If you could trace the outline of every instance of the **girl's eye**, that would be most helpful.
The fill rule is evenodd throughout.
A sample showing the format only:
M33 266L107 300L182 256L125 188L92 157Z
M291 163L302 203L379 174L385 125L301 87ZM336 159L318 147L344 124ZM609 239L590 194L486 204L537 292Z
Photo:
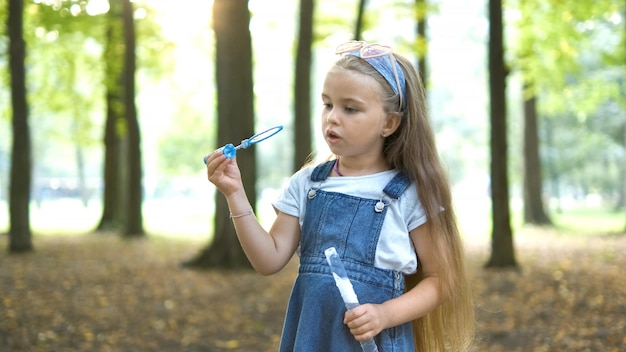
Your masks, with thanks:
M327 110L332 109L332 104L328 103L323 103L324 110L325 109Z
M357 109L347 106L346 105L345 110L348 113L354 113L358 111Z

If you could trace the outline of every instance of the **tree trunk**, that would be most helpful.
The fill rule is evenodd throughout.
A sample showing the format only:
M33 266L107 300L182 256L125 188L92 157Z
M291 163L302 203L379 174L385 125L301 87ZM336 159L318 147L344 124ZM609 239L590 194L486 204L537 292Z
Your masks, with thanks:
M559 158L558 152L554 142L554 122L550 119L545 120L544 136L546 143L546 148L549 152L546 159L546 169L548 176L551 197L555 198L555 209L556 213L562 213L560 183L560 176L555 165L556 160Z
M625 214L626 216L626 158L624 158L623 165L623 179L622 177L623 183L623 196L624 200L623 201ZM624 136L623 143L624 150L626 153L626 119L625 119L623 127L623 132ZM624 29L623 36L626 37L626 27L624 27ZM626 15L626 5L624 8L623 16L624 15ZM624 231L625 233L626 231L626 226L625 224ZM626 3L626 1L624 1L624 6ZM625 26L626 25L626 21L624 21ZM626 41L623 42L626 44Z
M622 192L623 202L622 200L623 206L626 215L626 158L624 158L623 162L622 183L623 181L622 188L623 186ZM625 152L626 150L626 120L624 123L623 130L624 135L623 142L623 147ZM623 231L626 233L626 224Z
M506 73L504 62L502 11L501 0L489 0L489 68L491 143L490 147L491 155L491 168L492 226L492 247L491 256L486 267L500 267L517 266L515 259L513 237L510 222L509 197L507 169L507 126L506 103Z
M122 235L128 237L130 236L135 237L144 235L142 212L142 194L143 196L141 153L140 140L140 132L135 102L135 81L136 61L135 50L136 46L135 39L134 13L132 4L130 0L123 0L124 58L124 62L123 75L124 79L123 100L124 100L126 125L128 129L127 139L128 145L126 158L128 174L126 182L128 182L127 203L127 213L125 217L125 222Z
M363 39L361 39L363 28L363 21L366 5L367 0L359 0L359 2L357 12L357 17L355 27L354 36L354 40L358 41Z
M216 41L216 71L218 110L218 145L233 143L254 134L254 122L251 37L249 29L250 18L247 0L213 0L213 22ZM224 195L217 193L216 198L216 210L213 243L195 258L184 265L195 267L252 268L239 243L229 217L229 210ZM256 163L254 149L237 153L237 160L241 171L242 179L252 206L256 205Z
M539 149L538 126L536 104L536 98L534 95L524 100L524 151L523 155L524 169L523 189L524 211L524 220L525 224L544 225L552 224L544 209L541 165Z
M423 43L423 45L427 45L428 40L427 39L426 27L427 23L427 9L428 7L427 0L415 0L416 14L416 19L417 27L416 25L417 43L421 47L420 43ZM427 56L426 52L418 52L417 67L421 77L424 87L427 87L427 62L426 58Z
M89 199L89 192L86 177L85 170L84 153L82 147L79 143L75 142L75 153L77 170L79 196L84 208L88 207Z
M12 113L12 131L13 135L10 180L9 209L10 216L9 243L9 252L14 253L33 251L29 208L32 172L30 136L28 121L28 108L26 99L25 50L25 42L23 38L23 24L24 4L23 0L9 0L7 24L9 39L9 58Z
M298 170L309 159L312 149L311 134L312 136L311 119L311 66L312 56L313 26L314 0L301 0L300 5L299 28L297 53L295 75L295 98L294 102L295 116L295 122L294 145L295 147L293 169Z
M119 1L110 1L110 10L107 14L107 31L105 48L103 58L105 63L106 109L106 116L104 136L103 140L104 144L103 200L103 209L100 222L97 227L97 231L112 231L119 230L123 222L122 216L121 185L119 176L122 169L121 157L122 153L121 149L122 143L120 136L120 130L124 129L123 110L123 101L121 87L122 83L122 65L120 61L124 54L122 44L122 10Z

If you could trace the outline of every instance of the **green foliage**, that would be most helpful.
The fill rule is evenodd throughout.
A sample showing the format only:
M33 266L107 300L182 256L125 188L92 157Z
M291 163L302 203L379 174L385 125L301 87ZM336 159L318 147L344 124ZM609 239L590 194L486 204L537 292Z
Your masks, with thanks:
M31 125L33 140L34 156L41 162L35 163L36 173L53 175L68 174L67 169L74 157L66 158L58 157L67 154L66 150L93 147L100 136L98 125L102 120L104 90L102 85L103 67L101 56L104 24L102 16L91 16L86 13L85 3L62 1L57 5L43 2L31 3L25 8L25 20L24 35L27 45L27 63L30 68L27 74L29 105L32 119L37 122Z
M315 43L327 38L334 36L345 37L352 38L356 19L347 19L345 13L356 14L357 6L357 2L334 2L318 1L315 8L313 42Z
M175 44L162 37L162 29L156 20L156 12L150 5L150 1L146 0L142 2L134 2L136 16L135 17L136 26L137 44L136 52L138 61L137 66L140 70L140 72L153 80L157 80L163 77L168 73L173 71L174 63L173 51Z
M565 197L577 197L589 194L598 194L603 196L606 201L616 200L621 189L620 163L623 158L622 147L606 136L606 127L590 124L595 119L590 119L585 123L581 123L574 114L566 114L561 116L556 116L545 122L546 127L542 132L542 138L548 141L543 149L543 160L548 166L546 175L550 178L547 190ZM560 192L555 191L555 187L560 187Z
M605 207L576 207L563 212L558 213L554 215L557 226L563 233L569 236L589 236L589 234L606 234L615 233L624 228L624 221L623 214L609 210Z
M440 13L440 4L432 0L416 1L394 0L388 5L384 5L380 8L373 8L371 14L376 14L388 7L394 10L395 18L398 21L408 21L415 22L419 20L423 21L427 21L429 17L433 17ZM413 40L408 40L414 36L400 36L394 40L397 42L401 52L414 53L418 58L423 58L428 55L429 38L418 37L416 34ZM372 1L371 5L376 5ZM379 25L384 25L384 23L379 23Z
M6 23L7 9L8 9L7 0L0 0L0 23ZM7 30L6 26L0 26L0 36L5 37L6 35L6 30ZM2 53L4 54L4 50Z
M525 97L534 96L538 98L538 107L544 128L540 132L544 150L543 159L547 166L550 189L559 184L565 196L587 192L600 194L610 200L616 200L622 191L623 166L626 158L623 129L626 124L624 97L625 70L624 39L626 35L626 28L623 23L626 3L607 0L593 1L527 0L507 1L509 24L513 26L508 39L511 48L509 60L511 67L520 72L526 86Z
M193 175L203 168L202 159L203 153L208 153L215 149L215 127L210 125L206 118L199 113L192 111L191 108L183 106L175 115L177 117L172 122L167 134L160 139L158 157L158 162L159 170L163 171L165 175L171 176L178 175Z
M7 24L7 4L6 0L0 0L0 29L0 88L0 116L0 175L4 175L0 179L0 199L7 199L8 183L8 177L4 177L8 172L10 163L9 159L10 151L10 143L12 139L10 133L11 129L9 126L11 107L9 89L2 89L9 86L8 63L8 39L6 22Z
M521 71L527 88L526 96L539 95L542 101L547 95L548 99L539 106L544 112L561 113L575 104L575 109L589 111L589 98L582 101L588 105L578 106L579 100L562 99L562 92L567 89L571 89L572 83L584 85L589 76L589 68L600 70L607 69L606 62L601 62L602 58L612 57L616 62L624 62L624 57L616 60L616 54L624 50L618 46L620 37L624 37L622 27L616 19L620 17L619 9L613 0L564 2L559 0L519 0L509 1L511 24L515 27L507 42L511 44L513 56L509 58L512 67ZM604 99L616 98L620 92L614 89L596 86L593 91L596 98L595 103L599 104ZM558 97L552 100L550 94L554 94Z
M536 95L537 85L550 85L556 89L562 88L565 84L565 79L568 73L576 73L579 69L577 62L580 49L576 46L580 41L582 34L575 25L575 19L568 4L558 1L520 0L516 10L519 14L519 19L515 25L519 32L507 42L513 43L514 58L510 59L512 66L522 71L525 83L529 90L526 95Z
M32 3L25 9L25 15L29 20L32 26L36 28L44 28L47 32L70 33L82 33L87 37L98 38L103 35L102 31L104 27L104 18L101 14L95 15L89 14L87 7L90 2L82 1L63 0L59 1L43 1L39 0Z
M6 0L0 0L0 74L0 86L4 86L8 87L10 85L8 71L8 43L7 26L5 25L7 22L7 12L8 6ZM3 118L9 119L10 109L9 89L0 89L0 120L5 119ZM1 138L6 141L7 139ZM0 137L4 137L1 134Z
M108 13L112 10L107 1L37 0L26 4L24 34L27 45L27 63L29 68L27 75L30 111L35 123L31 125L36 158L41 161L35 164L39 173L56 169L62 164L68 169L67 162L60 164L58 156L61 150L94 146L101 140L105 110L105 67L120 61L112 59L103 60L106 44ZM156 23L154 11L144 3L134 2L137 46L138 76L157 80L172 69L172 44L162 38L160 26ZM119 49L123 47L120 20L116 51L108 53L117 57L121 56ZM4 101L4 90L0 91L0 101ZM0 10L0 18L5 13L4 5ZM107 5L102 8L94 8L95 4ZM109 82L111 87L117 86L119 82ZM0 66L4 64L3 56L0 56ZM4 35L0 41L1 48L5 39ZM4 80L6 69L0 75ZM110 6L115 6L119 2L111 2Z

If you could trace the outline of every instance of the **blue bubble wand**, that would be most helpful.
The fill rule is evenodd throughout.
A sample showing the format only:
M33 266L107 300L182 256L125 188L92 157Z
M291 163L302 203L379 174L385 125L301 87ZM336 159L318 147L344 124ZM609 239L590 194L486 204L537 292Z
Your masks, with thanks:
M235 157L237 150L242 149L246 149L255 144L256 144L273 136L282 130L284 126L280 125L266 130L262 132L258 133L247 139L242 140L238 146L233 146L235 145L229 143L218 149L215 151L221 151L227 158L231 159ZM208 154L203 157L203 161L206 165L206 160L209 154Z

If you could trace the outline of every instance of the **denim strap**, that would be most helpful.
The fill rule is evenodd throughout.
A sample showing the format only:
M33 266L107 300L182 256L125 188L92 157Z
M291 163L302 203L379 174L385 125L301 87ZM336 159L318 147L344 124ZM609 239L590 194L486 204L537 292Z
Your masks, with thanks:
M311 181L316 182L320 182L326 180L326 179L330 173L332 168L333 168L335 161L336 160L330 160L315 167L315 168L312 173L311 177Z
M411 185L411 181L409 177L403 172L399 172L386 186L383 191L386 194L390 197L394 199L398 199L403 192Z

